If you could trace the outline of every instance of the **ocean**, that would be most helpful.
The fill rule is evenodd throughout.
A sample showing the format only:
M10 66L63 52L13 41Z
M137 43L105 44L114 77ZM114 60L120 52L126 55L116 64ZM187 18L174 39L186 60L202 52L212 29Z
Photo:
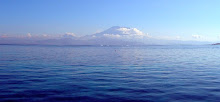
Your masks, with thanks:
M79 101L82 102L123 102L128 101L132 102L136 101L157 102L216 102L220 100L220 46L208 45L181 45L159 46L51 46L29 45L0 45L0 101L33 102L57 102Z

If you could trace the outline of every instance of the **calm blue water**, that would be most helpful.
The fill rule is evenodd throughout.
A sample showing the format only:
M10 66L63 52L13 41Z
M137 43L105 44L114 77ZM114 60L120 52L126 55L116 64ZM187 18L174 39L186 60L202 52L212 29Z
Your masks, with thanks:
M153 46L131 47L112 47L78 46L27 46L5 45L0 45L0 101L52 101L83 101L132 101L173 102L190 102L197 101L201 102L220 101L220 46L205 45L203 46Z

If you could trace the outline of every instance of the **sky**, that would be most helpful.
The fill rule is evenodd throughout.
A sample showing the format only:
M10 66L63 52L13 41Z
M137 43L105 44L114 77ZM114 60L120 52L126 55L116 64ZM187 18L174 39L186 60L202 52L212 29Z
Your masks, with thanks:
M93 34L97 32L103 31L113 26L117 26L126 27L136 28L143 32L155 37L163 39L173 39L177 38L183 40L191 40L214 41L220 41L220 6L219 8L220 2L219 0L0 0L0 35L11 35L17 36L26 34L37 35L56 35L63 34L67 32L70 32L80 36L88 35Z

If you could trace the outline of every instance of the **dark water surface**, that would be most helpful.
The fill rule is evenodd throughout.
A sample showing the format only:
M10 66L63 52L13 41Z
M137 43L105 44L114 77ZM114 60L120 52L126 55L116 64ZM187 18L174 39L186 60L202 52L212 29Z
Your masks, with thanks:
M205 45L203 46L153 46L131 47L109 47L87 46L27 46L5 45L0 45L0 101L52 101L83 101L106 101L131 101L168 102L189 102L200 101L209 102L220 101L220 46Z

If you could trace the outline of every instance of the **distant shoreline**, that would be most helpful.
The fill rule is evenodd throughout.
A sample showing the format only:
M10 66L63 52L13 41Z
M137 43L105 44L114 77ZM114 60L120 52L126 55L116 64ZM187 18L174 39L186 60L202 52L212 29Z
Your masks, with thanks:
M211 44L214 45L220 45L220 43L214 43L216 44Z
M173 45L53 45L39 44L0 44L0 47L2 45L17 46L55 46L60 47L64 46L69 47L67 46L72 47L81 47L79 46L84 47L139 47L144 46L142 47L147 46L197 46L212 45L220 45L220 43L216 44L207 44L199 45L195 45L191 44L193 45L187 44Z

